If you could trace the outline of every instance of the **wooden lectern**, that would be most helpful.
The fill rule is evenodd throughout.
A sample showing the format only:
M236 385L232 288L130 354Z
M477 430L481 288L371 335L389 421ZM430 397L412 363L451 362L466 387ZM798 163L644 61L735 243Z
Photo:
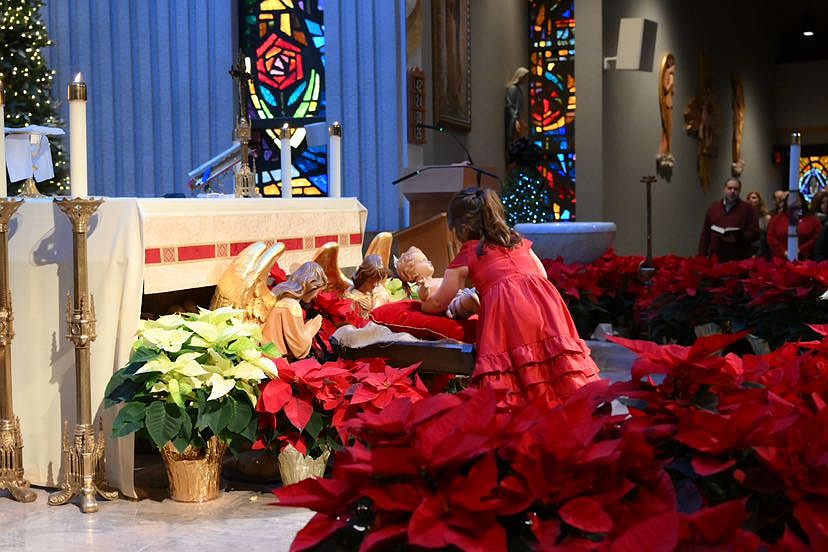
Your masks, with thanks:
M400 254L413 245L421 249L431 261L435 269L435 276L441 277L450 260L456 255L459 247L448 229L446 213L449 202L456 193L464 188L477 185L477 171L466 163L454 165L442 165L428 166L410 173L410 177L399 182L398 186L410 204L409 217L411 226L398 232L393 235ZM499 180L486 174L481 174L480 183L481 187L499 190ZM487 166L486 171L491 172Z
M480 173L480 186L486 188L492 188L499 191L499 182L497 178L479 172L466 163L450 165L432 165L408 172L411 176L400 181L398 185L401 192L409 202L409 216L410 224L415 225L425 221L446 210L451 199L457 192L464 188L477 185L477 177ZM483 167L484 171L493 173L493 168Z

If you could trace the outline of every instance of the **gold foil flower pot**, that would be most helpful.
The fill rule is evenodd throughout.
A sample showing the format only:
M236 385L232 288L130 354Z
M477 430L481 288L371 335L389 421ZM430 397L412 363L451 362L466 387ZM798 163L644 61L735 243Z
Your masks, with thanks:
M304 455L291 445L287 445L280 453L278 457L280 473L283 485L289 485L310 478L318 478L323 476L327 465L327 461L330 453L326 451L317 458Z
M220 494L221 471L222 463L227 447L226 443L220 441L214 436L208 442L207 449L196 449L190 445L180 454L170 441L160 450L164 460L169 481L170 495L174 501L196 503L216 499Z

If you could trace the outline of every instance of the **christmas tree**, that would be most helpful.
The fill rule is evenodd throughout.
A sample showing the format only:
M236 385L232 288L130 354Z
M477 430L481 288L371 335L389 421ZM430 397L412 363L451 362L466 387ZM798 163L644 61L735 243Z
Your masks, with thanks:
M37 0L0 0L0 75L5 91L5 127L22 127L30 124L64 128L62 120L58 117L57 103L51 94L51 86L55 71L48 69L40 50L51 45L46 28L40 17L40 9L44 2ZM37 183L39 191L44 194L68 193L68 167L62 141L59 137L51 136L50 140L55 176L53 180ZM15 184L9 184L10 194L15 188Z
M549 187L537 169L533 167L513 168L505 178L501 193L508 224L512 226L519 223L531 223L550 222L555 220L550 195Z
M507 221L510 226L520 223L531 223L550 222L555 220L555 216L549 186L537 168L544 155L539 146L527 138L520 138L509 149L509 161L512 167L505 177L501 192L502 201L507 217Z

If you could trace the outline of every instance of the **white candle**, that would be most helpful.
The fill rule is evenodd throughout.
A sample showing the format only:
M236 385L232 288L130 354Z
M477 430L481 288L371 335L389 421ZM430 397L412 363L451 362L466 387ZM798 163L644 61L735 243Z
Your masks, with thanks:
M68 88L70 144L70 196L75 197L86 197L88 193L87 154L87 128L86 113L87 89L81 73L79 71Z
M8 195L7 190L6 167L5 140L5 130L0 136L0 164L2 165L0 168L0 197L5 197ZM4 129L5 124L4 113L5 95L3 83L0 80L0 129Z
M799 170L801 146L801 140L799 132L793 132L791 136L790 156L789 157L789 187L788 212L789 220L794 221L792 209L796 202L799 185ZM787 257L789 261L797 260L799 249L797 227L795 221L793 225L789 223L788 231L787 250Z
M329 164L328 168L329 186L329 197L336 198L341 197L341 124L335 121L329 129L330 140L329 143Z
M292 198L292 179L291 175L292 171L291 158L290 133L290 127L286 122L282 127L280 132L281 146L281 154L280 158L281 164L281 168L282 198Z

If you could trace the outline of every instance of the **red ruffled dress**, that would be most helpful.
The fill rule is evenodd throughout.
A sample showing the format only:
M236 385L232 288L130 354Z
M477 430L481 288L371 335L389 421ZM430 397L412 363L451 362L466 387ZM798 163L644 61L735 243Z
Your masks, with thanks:
M507 404L520 404L544 396L550 405L557 405L586 383L599 379L599 370L590 356L590 350L578 334L570 314L555 286L539 270L531 254L531 241L525 238L515 249L485 245L483 256L477 256L478 240L466 241L448 268L469 267L469 277L474 283L481 301L477 331L477 354L474 378L479 385L487 383L507 390Z

